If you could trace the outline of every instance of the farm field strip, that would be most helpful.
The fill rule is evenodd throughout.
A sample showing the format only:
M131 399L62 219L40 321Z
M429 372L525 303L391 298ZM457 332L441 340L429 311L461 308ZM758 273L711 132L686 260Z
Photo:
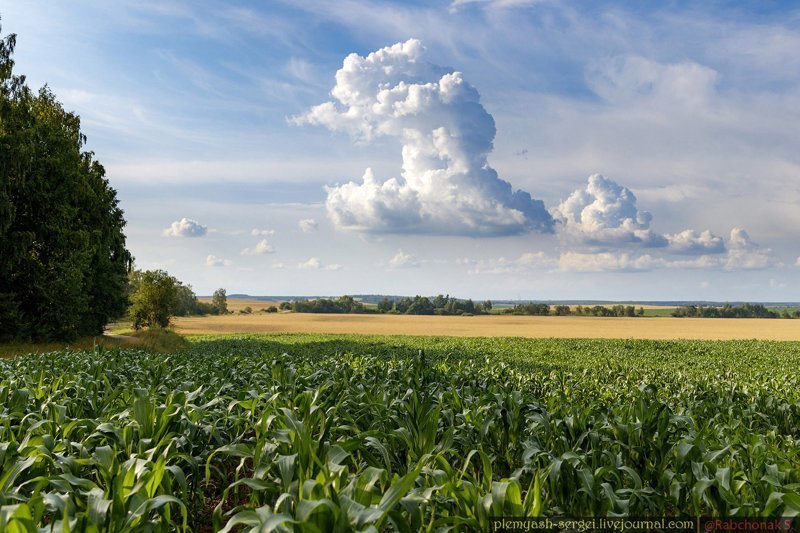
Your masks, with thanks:
M800 343L741 341L574 340L330 335L197 337L186 350L166 357L137 350L65 351L0 360L0 530L12 520L18 525L104 531L237 530L359 531L366 529L411 531L447 528L459 531L487 530L490 515L640 515L788 516L800 514Z
M304 333L455 336L484 337L573 338L696 339L719 340L751 339L774 340L800 340L800 320L766 319L726 319L647 317L627 318L572 316L556 317L493 315L471 316L444 316L344 314L273 313L272 314L193 317L179 317L174 320L176 332L189 335L239 333Z

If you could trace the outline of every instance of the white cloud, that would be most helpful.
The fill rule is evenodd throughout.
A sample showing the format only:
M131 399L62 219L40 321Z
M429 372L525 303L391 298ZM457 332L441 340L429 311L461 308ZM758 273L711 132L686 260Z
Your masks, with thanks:
M165 236L176 237L200 237L206 235L208 228L194 220L183 217L181 220L173 222L170 227L164 230L163 233Z
M274 270L282 270L285 268L285 264L281 262L273 262L272 266L270 267Z
M682 254L706 254L721 253L725 252L725 247L724 240L720 237L714 235L708 230L699 233L694 230L685 230L679 233L664 235L669 243L669 251L673 253Z
M731 230L729 242L729 248L723 268L728 271L739 270L759 270L778 265L777 261L774 257L771 250L767 248L763 248L756 243L752 241L745 229L735 228Z
M651 229L652 214L637 207L637 199L631 190L599 174L590 176L586 187L575 191L551 212L558 223L559 235L564 241L596 247L615 248L637 247L650 248L663 248L662 252L683 255L695 255L718 254L726 251L724 240L707 230L699 232L690 228L677 233L663 235Z
M395 269L408 268L416 268L421 266L421 261L413 254L404 253L401 248L389 261L389 268L393 270Z
M599 174L590 175L586 187L575 191L557 207L552 210L553 217L561 223L559 227L561 235L585 244L600 246L617 246L636 245L646 247L661 247L667 245L667 239L650 230L651 213L637 209L635 196L630 190Z
M297 269L308 269L317 270L322 269L330 271L337 271L343 269L343 265L335 263L324 265L320 259L316 257L312 257L305 261L297 264Z
M551 269L558 265L558 261L552 257L548 256L544 251L524 253L515 259L509 259L502 257L495 259L475 261L467 258L459 259L455 260L459 264L473 266L467 273L474 274L495 274L518 273L532 270Z
M275 234L275 230L271 229L261 229L255 228L251 230L250 234L253 236L271 236Z
M629 252L617 253L606 252L600 253L583 253L570 251L561 254L558 262L560 271L587 272L618 271L626 271L630 272L651 270L665 266L665 261L647 254L638 256Z
M310 257L307 261L299 263L296 268L303 269L320 269L322 265L321 261L315 257Z
M473 4L484 6L488 8L509 8L530 6L542 3L547 0L452 0L449 11L454 12L465 6Z
M424 60L424 48L419 41L413 39L376 51L365 57L350 53L336 75L336 84L331 93L335 100L316 106L293 120L298 124L313 124L348 133L363 143L381 136L396 137L402 142L402 177L379 181L368 168L360 181L326 188L328 195L326 204L328 215L338 228L368 232L485 236L517 234L532 231L552 232L552 219L541 201L532 199L527 192L513 189L510 183L501 179L487 161L495 135L494 120L481 104L479 92L464 80L461 73L431 64Z
M318 230L318 222L314 219L301 219L298 224L302 231L307 233L310 232Z
M206 265L210 267L225 267L233 265L230 260L219 258L213 255L208 255L206 259Z
M595 64L587 76L590 87L599 95L609 101L616 102L642 101L647 102L657 101L660 106L678 107L683 110L705 110L705 106L712 97L719 75L715 70L691 61L669 64L665 64L635 55L623 55Z
M275 251L272 245L270 245L266 239L264 239L257 243L255 247L251 248L247 248L243 249L240 253L242 255L256 255L271 254L275 252Z
M758 270L782 265L776 259L770 249L763 248L751 240L746 231L735 227L731 232L726 253L719 253L725 250L725 245L717 243L717 239L692 233L677 239L687 247L696 246L694 250L682 253L699 253L703 248L709 252L690 259L671 259L650 254L639 255L631 252L613 252L587 253L575 251L567 251L562 253L558 261L560 270L565 271L592 272L611 271L640 271L662 269L702 269L734 271L741 270ZM679 250L672 253L681 253Z
M769 287L773 289L781 289L786 288L787 284L774 279L770 279L769 282Z

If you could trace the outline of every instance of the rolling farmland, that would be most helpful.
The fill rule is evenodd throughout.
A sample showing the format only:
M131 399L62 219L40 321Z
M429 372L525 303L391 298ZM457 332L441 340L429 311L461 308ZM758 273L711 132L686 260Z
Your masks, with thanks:
M300 335L195 338L187 350L168 356L137 350L53 353L0 360L0 530L12 519L21 532L44 526L74 530L247 530L384 530L487 529L489 516L570 514L579 516L640 515L790 516L800 514L800 343L752 341L729 342Z

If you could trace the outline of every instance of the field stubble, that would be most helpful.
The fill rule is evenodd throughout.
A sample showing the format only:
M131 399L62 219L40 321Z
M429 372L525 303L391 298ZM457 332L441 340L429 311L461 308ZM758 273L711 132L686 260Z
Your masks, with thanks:
M800 340L800 320L768 319L720 319L653 317L621 318L610 317L554 316L545 317L504 315L460 316L427 316L347 314L273 313L252 315L234 315L176 318L173 323L178 333L187 335L241 333L308 333L445 336L555 338L689 339L726 340L749 339L774 340Z

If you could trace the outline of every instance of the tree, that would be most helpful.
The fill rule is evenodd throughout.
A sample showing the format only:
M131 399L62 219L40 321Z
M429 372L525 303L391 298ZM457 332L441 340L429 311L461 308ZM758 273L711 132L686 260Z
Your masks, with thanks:
M392 310L394 304L392 300L387 297L385 297L377 303L377 310L381 313L386 313Z
M81 133L79 116L66 111L46 86L36 94L26 86L25 77L13 74L15 35L0 39L0 338L32 338L37 340L72 339L81 335L100 334L109 321L124 314L127 306L127 280L132 258L125 246L124 219L114 190L105 178L105 170L94 158L94 153L82 151L87 138Z
M413 302L411 299L412 298L404 297L395 302L395 308L397 312L402 314L406 313L411 306Z
M132 302L130 313L135 330L144 327L168 327L170 319L178 305L178 281L163 270L141 272L138 282L138 288L132 296Z
M471 314L475 312L475 306L474 302L470 299L469 299L465 302L464 307L464 309L465 313L469 313Z
M482 308L484 312L488 313L492 310L493 306L491 301L489 300L485 300L482 304Z
M211 304L215 314L227 314L228 311L227 306L227 301L226 290L223 288L218 288L213 294L212 300Z
M175 316L188 316L202 313L196 296L192 289L191 285L185 285L178 280L176 288L177 294L177 304L174 312Z
M430 315L434 313L434 307L430 300L426 297L416 295L411 303L405 311L405 313L409 314L420 315Z

